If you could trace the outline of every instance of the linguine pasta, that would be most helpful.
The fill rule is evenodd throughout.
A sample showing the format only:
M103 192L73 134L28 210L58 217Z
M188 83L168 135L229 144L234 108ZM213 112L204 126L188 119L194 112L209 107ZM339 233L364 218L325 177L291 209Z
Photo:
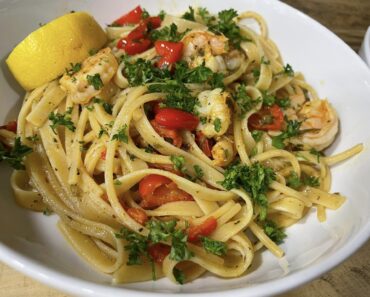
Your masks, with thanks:
M134 24L115 24L106 28L110 43L61 77L27 93L18 117L17 134L0 128L0 137L7 146L13 146L16 134L22 143L34 150L24 158L25 171L15 170L10 180L18 205L36 211L51 211L59 217L58 227L73 248L96 270L111 275L114 283L129 283L166 277L177 283L189 282L207 272L223 278L235 278L247 273L256 252L265 248L279 258L285 254L279 245L285 237L283 229L296 223L315 208L319 221L325 221L327 211L336 210L346 201L340 193L332 193L330 167L351 157L362 150L361 144L335 156L325 156L321 152L333 142L338 131L338 116L327 100L322 100L301 74L284 64L276 44L269 37L265 20L255 12L245 12L237 15L232 9L214 16L202 8L188 11L183 17L165 15L159 26L153 29L154 20L145 22L145 16ZM181 46L180 57L174 62L170 56L158 53L157 42L163 40ZM129 43L144 45L147 39L146 33L155 40L141 52L130 54ZM184 124L164 114L165 108L184 112ZM259 26L258 33L242 23L247 19L253 19ZM144 25L144 35L133 41L129 36ZM196 127L189 128L193 120Z

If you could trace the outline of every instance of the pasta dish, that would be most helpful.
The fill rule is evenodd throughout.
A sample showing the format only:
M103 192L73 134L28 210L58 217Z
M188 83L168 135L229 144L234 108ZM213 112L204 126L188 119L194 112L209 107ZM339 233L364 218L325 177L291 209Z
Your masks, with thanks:
M155 17L139 6L110 24L105 30L109 41L102 49L92 48L87 58L77 63L72 63L62 76L27 92L16 122L10 122L0 128L0 160L6 161L15 168L11 181L16 201L20 206L49 215L54 212L59 218L58 227L71 246L96 270L111 275L114 283L138 282L166 277L178 284L190 282L208 272L221 278L234 278L247 274L256 253L266 249L279 258L285 256L280 244L284 241L286 228L298 222L312 210L316 212L319 221L325 221L327 212L338 209L345 201L343 194L331 192L330 167L353 156L362 150L361 143L337 155L327 156L322 152L334 142L339 129L339 118L333 106L325 99L320 99L317 93L291 65L284 63L276 45L269 37L265 20L255 12L238 13L231 8L213 15L205 8L190 8L182 16L175 16L162 12ZM257 31L244 23L247 19L259 26Z

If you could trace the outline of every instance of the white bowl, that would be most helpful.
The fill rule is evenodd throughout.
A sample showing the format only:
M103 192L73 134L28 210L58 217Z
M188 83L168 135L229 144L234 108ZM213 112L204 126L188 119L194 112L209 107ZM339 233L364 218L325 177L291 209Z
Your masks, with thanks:
M124 294L135 296L161 295L175 293L180 296L190 293L194 296L259 296L276 294L305 283L332 268L351 255L369 238L370 230L370 165L369 145L370 141L370 71L357 55L335 35L309 17L278 1L244 0L229 1L209 0L200 2L213 12L232 7L240 11L253 10L262 14L267 21L271 36L276 42L285 61L304 73L307 80L318 90L320 97L328 97L337 109L341 120L341 133L329 152L339 152L361 142L365 144L365 151L358 156L333 169L333 191L340 192L348 197L347 202L337 211L328 211L328 221L320 225L314 212L297 224L287 230L288 237L282 247L286 253L285 259L279 260L266 251L256 256L256 260L248 275L237 279L225 280L208 275L183 286L174 285L165 279L155 282L140 283L123 286L113 286L109 284L109 277L95 272L75 254L58 232L56 226L57 217L47 217L21 209L14 202L9 185L10 170L4 163L0 165L0 187L2 191L0 202L0 259L16 269L42 282L71 294L87 296L120 296ZM0 5L0 34L1 72L0 81L1 99L0 122L15 118L23 93L9 74L4 61L10 50L40 23L44 23L71 10L85 10L93 14L102 25L106 24L139 3L153 13L163 9L173 12L182 12L192 2L163 0L149 1L80 0L68 1L31 0L27 1L1 0Z
M369 26L363 40L361 47L359 51L359 54L362 58L367 64L370 68L370 26Z

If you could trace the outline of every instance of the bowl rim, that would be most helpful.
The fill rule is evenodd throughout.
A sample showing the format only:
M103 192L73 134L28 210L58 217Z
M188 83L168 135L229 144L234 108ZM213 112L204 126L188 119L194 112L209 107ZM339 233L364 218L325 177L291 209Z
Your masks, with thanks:
M354 253L370 239L370 217L367 222L361 226L355 237L345 243L338 249L336 253L321 261L313 264L302 270L296 271L284 277L284 282L281 282L281 278L270 280L266 282L253 284L249 286L238 288L227 289L217 292L180 293L140 291L122 286L105 285L76 278L57 271L42 264L12 249L0 241L0 260L14 269L46 285L67 293L82 296L109 296L115 292L128 293L132 296L136 297L168 295L174 295L183 297L191 295L205 297L225 296L226 294L231 293L236 297L244 297L247 292L249 297L266 296L285 292L291 290L320 276L341 263ZM320 30L329 38L335 42L341 44L341 47L349 53L354 59L358 59L359 63L358 66L363 68L370 81L370 69L357 53L338 36L313 18L293 7L283 2L274 0L265 0L265 1L289 10Z

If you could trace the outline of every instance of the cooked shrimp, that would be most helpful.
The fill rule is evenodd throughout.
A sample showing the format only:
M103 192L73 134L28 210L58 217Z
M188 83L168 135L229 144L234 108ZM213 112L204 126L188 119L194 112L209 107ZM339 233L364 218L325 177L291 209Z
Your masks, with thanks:
M327 100L313 100L305 103L302 108L298 113L298 116L301 121L303 121L301 125L301 131L310 130L304 133L300 136L301 141L305 144L320 151L329 146L333 142L338 131L339 120L336 112Z
M107 85L117 71L118 65L115 57L111 53L111 48L106 48L101 50L93 56L89 57L82 63L81 68L78 72L72 74L68 73L64 74L60 81L61 86L69 95L74 103L79 104L84 104L88 103L90 99L97 95L105 85Z
M211 138L217 136L222 136L228 129L231 122L231 112L226 100L231 96L228 92L223 92L222 89L218 88L211 91L209 90L201 92L198 96L199 101L200 105L196 107L198 113L202 121L198 124L197 130L202 132L207 138Z
M188 64L190 68L194 68L203 64L203 63L214 72L226 72L226 65L224 60L221 55L226 53L228 48L228 40L225 36L221 35L216 35L210 32L202 32L198 31L196 32L192 32L185 36L182 41L184 43L183 58Z
M233 139L230 137L223 136L218 139L218 140L212 149L213 164L216 166L221 166L221 167L229 165L234 159L236 152Z

